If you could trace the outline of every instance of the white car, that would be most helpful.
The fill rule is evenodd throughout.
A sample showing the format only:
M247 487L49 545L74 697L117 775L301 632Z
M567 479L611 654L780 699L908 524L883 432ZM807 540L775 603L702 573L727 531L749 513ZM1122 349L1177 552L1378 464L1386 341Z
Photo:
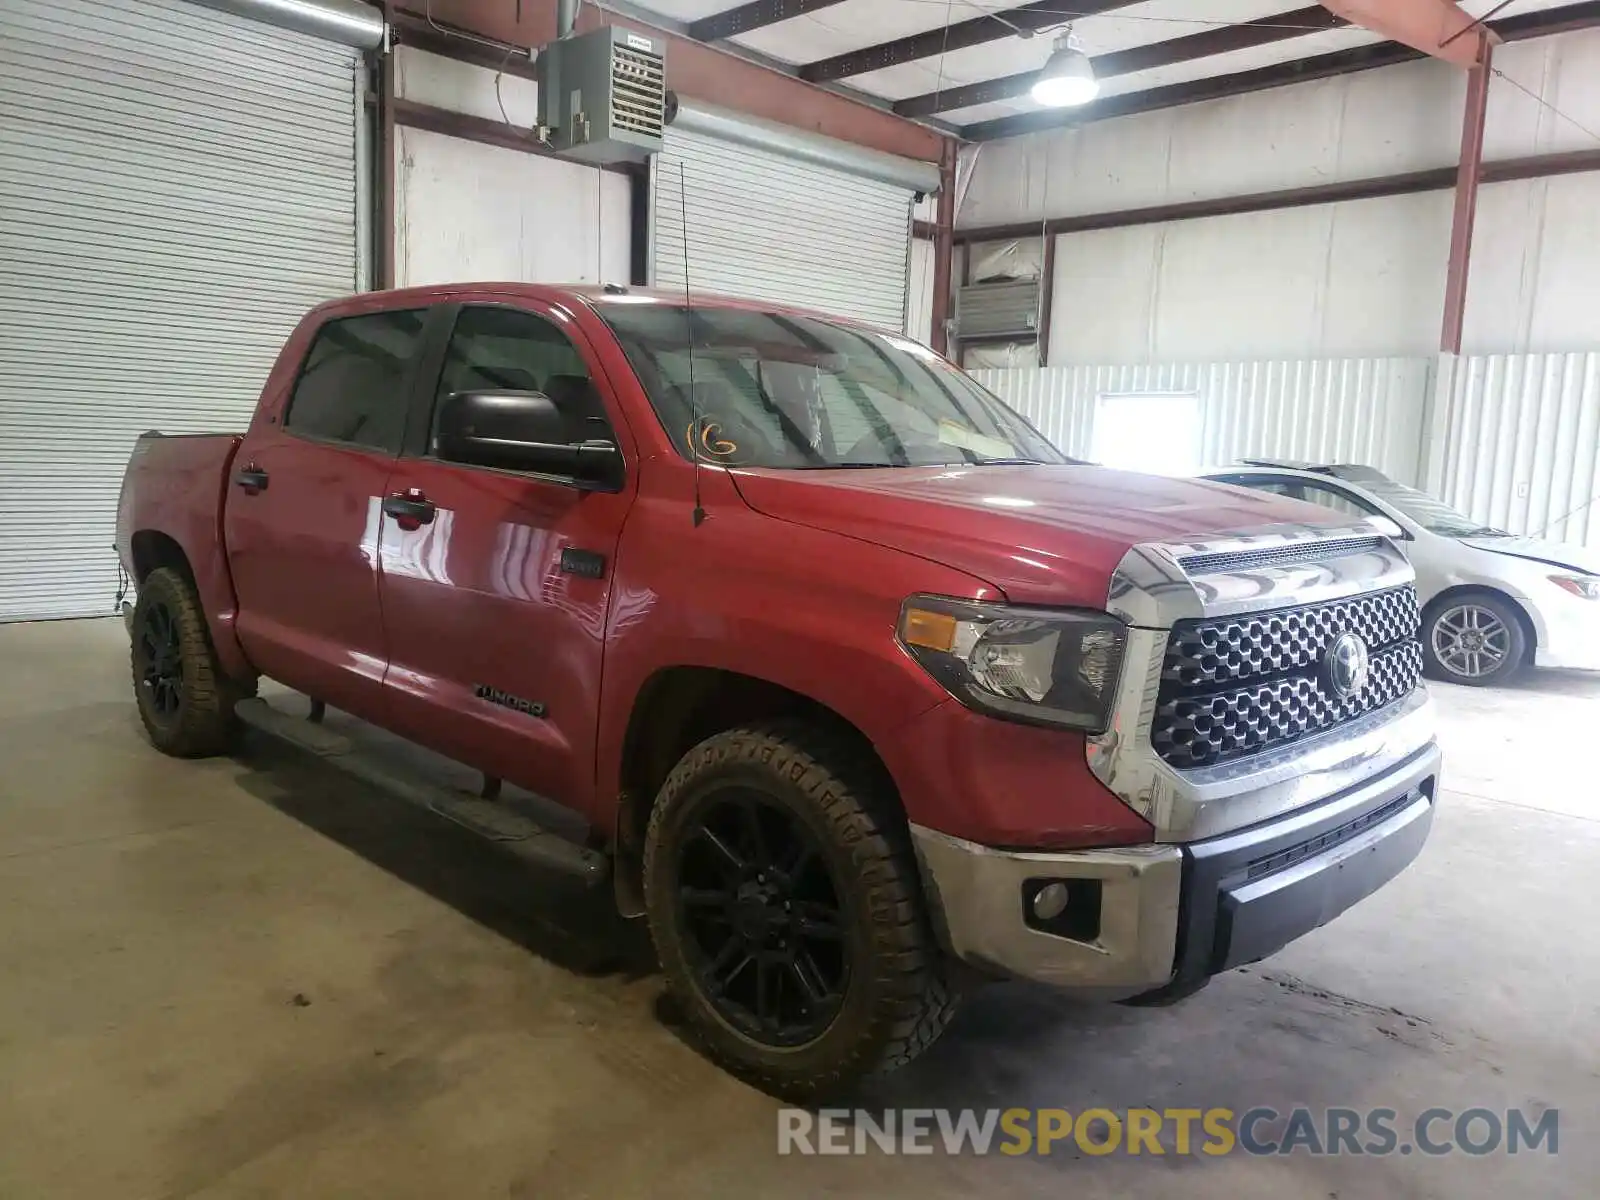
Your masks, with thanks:
M1525 666L1600 670L1600 554L1590 550L1510 534L1484 526L1430 496L1363 466L1291 463L1251 460L1242 466L1206 472L1207 478L1324 505L1343 513L1385 519L1398 527L1416 572L1422 612L1422 638L1428 674L1440 680L1479 686L1504 683Z

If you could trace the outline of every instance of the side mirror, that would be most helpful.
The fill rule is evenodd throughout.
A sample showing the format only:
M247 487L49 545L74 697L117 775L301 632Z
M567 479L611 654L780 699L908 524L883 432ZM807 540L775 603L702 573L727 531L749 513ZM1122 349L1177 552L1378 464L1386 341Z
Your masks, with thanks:
M598 440L570 443L567 423L553 401L543 393L527 391L474 391L453 393L441 402L434 442L435 453L442 460L469 465L563 476L586 490L618 491L622 482L622 460L617 447L612 442Z

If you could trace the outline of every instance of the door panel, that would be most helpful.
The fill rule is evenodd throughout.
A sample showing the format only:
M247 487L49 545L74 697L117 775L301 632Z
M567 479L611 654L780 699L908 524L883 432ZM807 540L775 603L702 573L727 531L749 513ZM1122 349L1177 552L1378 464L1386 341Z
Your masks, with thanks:
M239 605L238 636L253 664L266 675L348 711L369 717L378 712L387 653L379 604L378 547L382 517L379 507L395 462L389 455L347 446L310 442L275 430L247 439L236 457L235 474L250 466L267 473L268 487L251 495L235 482L227 503L226 543Z
M593 782L604 631L616 549L632 493L585 492L545 477L443 462L426 455L401 458L388 484L391 496L429 506L421 520L387 519L381 536L382 600L390 650L386 703L390 726L398 732L443 753L597 818ZM505 388L543 391L562 408L572 441L614 436L589 347L541 316L537 308L463 307L443 361L434 400L457 389Z
M385 522L381 541L384 615L390 634L387 708L390 725L398 732L449 756L575 808L587 810L591 795L605 618L611 591L613 559L626 504L620 496L583 492L509 473L470 469L434 461L404 460L391 481L391 491L419 490L435 508L432 523L407 532L394 521ZM570 549L604 557L603 577L588 578L563 570L563 554Z
M225 511L225 537L239 606L238 637L254 664L267 676L362 717L382 720L382 680L388 657L379 592L379 540L384 520L382 504L404 435L427 312L415 309L370 313L330 320L315 334L280 424L259 422L237 451Z

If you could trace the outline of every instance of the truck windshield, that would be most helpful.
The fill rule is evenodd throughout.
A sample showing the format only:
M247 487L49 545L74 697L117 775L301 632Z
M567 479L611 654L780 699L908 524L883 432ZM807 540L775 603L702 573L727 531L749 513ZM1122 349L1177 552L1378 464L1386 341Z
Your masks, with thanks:
M932 352L910 340L810 318L724 308L610 301L599 304L600 314L615 333L680 454L726 465L810 469L1070 462L1015 412Z

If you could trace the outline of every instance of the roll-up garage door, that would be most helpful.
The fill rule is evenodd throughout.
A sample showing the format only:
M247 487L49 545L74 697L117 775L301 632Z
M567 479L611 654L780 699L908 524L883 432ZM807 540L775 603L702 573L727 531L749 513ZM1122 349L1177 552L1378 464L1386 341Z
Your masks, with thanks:
M0 5L0 620L110 613L117 578L112 543L121 472L137 435L153 427L169 433L243 430L282 340L307 308L357 287L355 51L176 0L4 0Z
M688 279L693 290L806 306L901 332L905 324L912 193L904 188L787 157L770 151L668 126L663 152L657 156L652 247L653 279L658 287L675 290L685 284L685 225Z

